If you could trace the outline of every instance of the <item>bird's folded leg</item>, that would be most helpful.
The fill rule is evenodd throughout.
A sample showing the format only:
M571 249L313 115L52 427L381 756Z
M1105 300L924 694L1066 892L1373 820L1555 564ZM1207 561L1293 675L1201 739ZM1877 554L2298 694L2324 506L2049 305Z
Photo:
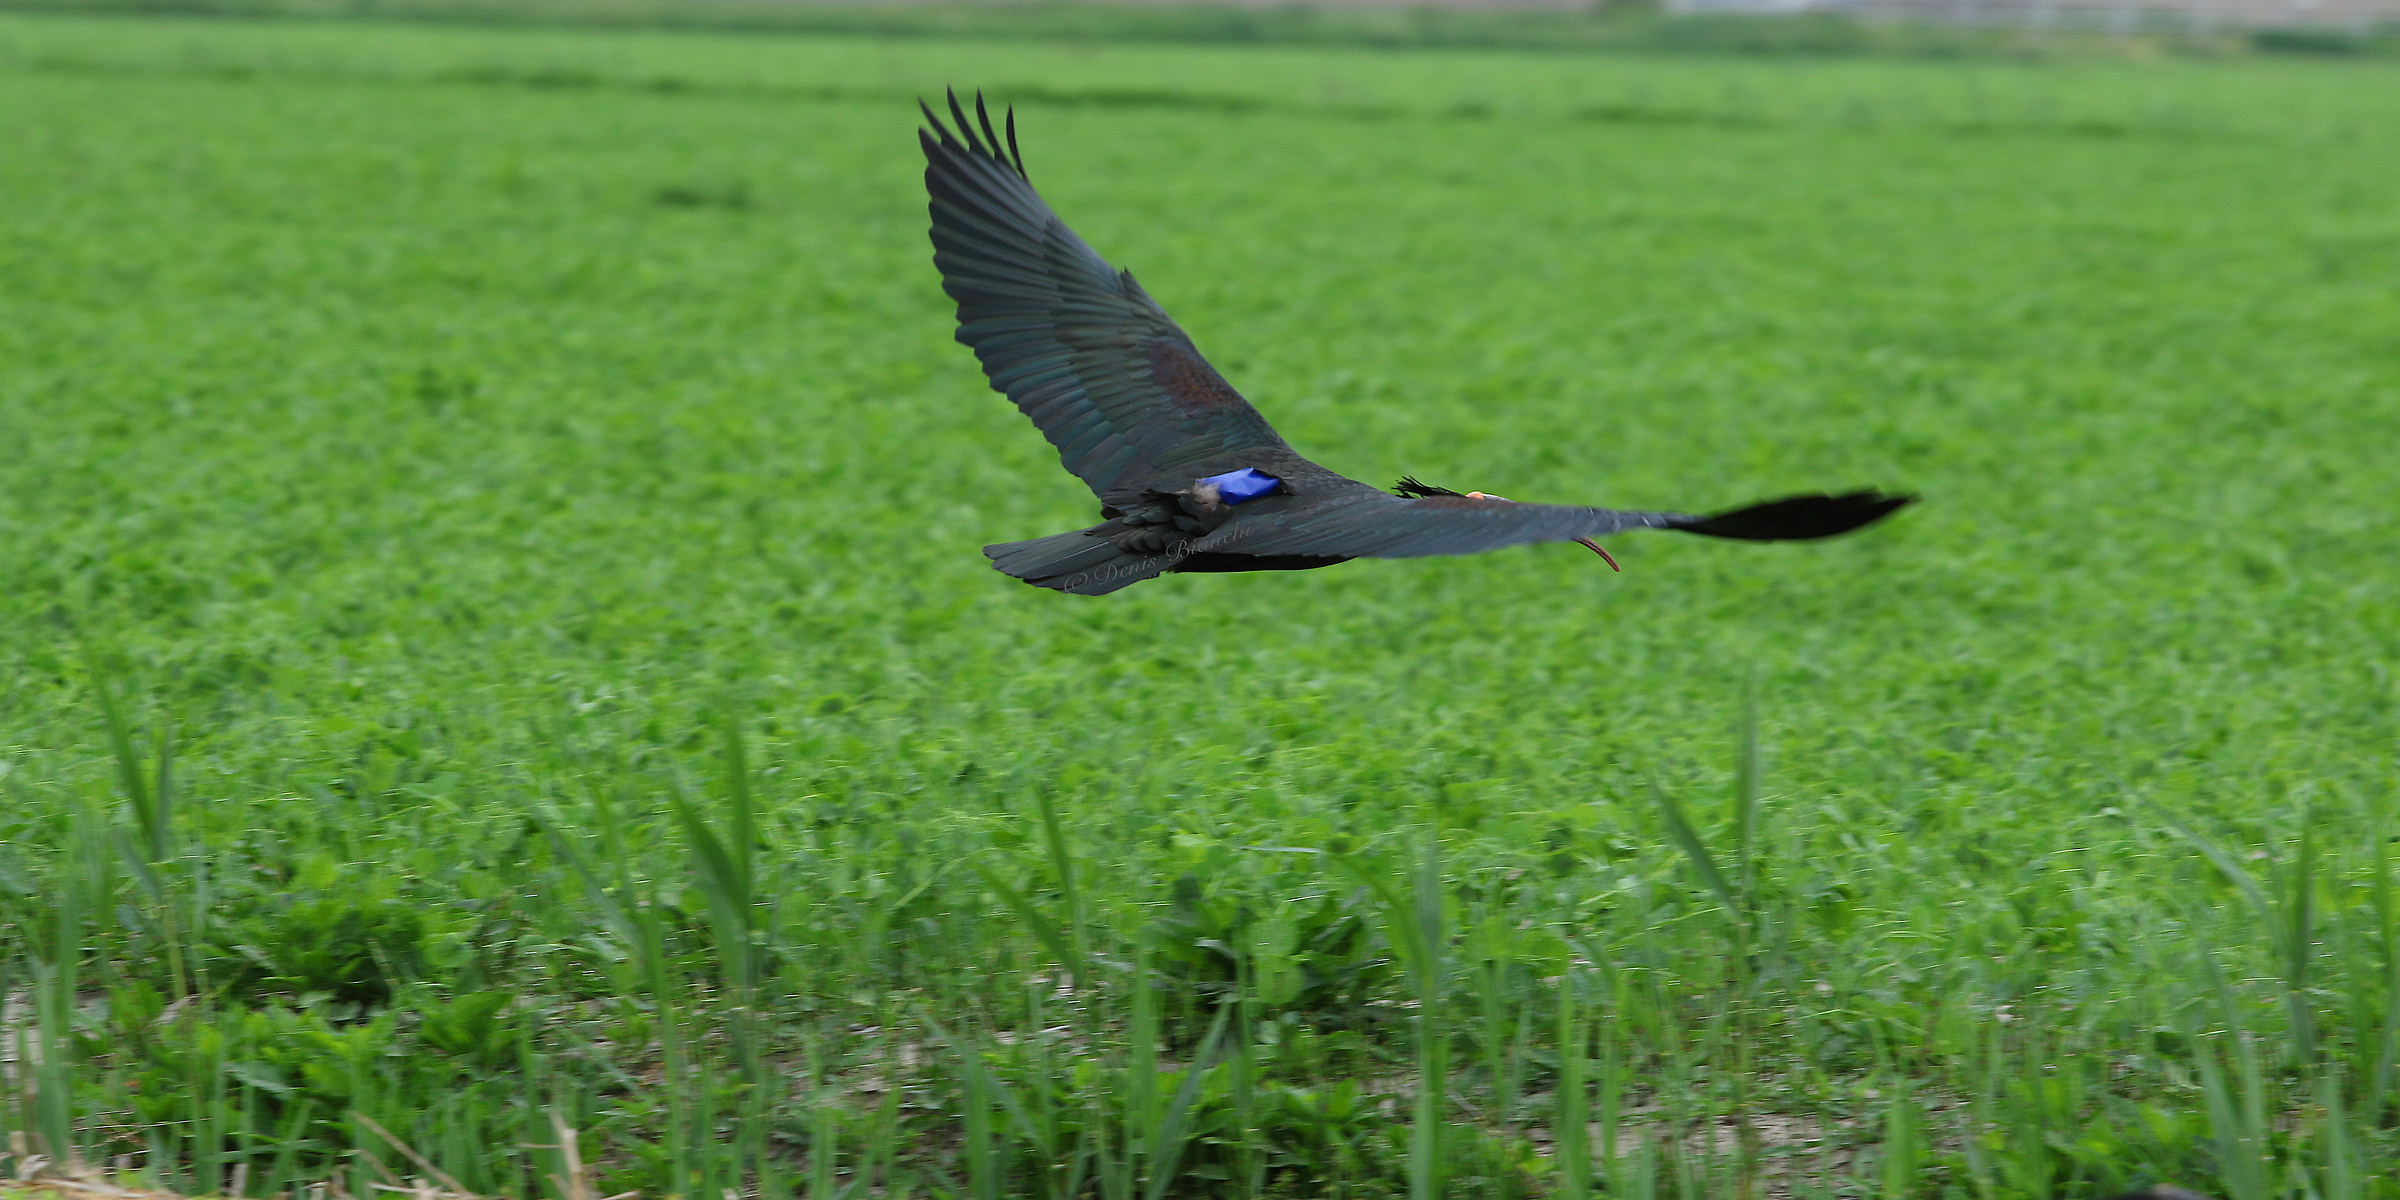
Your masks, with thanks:
M1621 568L1609 553L1594 541L1588 538L1577 538L1573 540L1592 550L1605 560L1613 571L1621 572Z

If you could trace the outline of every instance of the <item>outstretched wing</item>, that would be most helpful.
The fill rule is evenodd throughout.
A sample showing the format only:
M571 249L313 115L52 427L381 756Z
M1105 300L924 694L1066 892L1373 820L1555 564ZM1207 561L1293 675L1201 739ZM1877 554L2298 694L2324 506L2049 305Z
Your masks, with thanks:
M1744 540L1804 540L1840 534L1880 519L1914 499L1870 491L1795 496L1714 515L1629 511L1584 507L1517 503L1500 499L1434 493L1410 499L1360 488L1310 504L1278 497L1252 503L1233 519L1192 545L1193 552L1260 556L1403 557L1468 554L1520 544L1593 538L1628 529L1653 528Z
M1030 185L1016 149L1013 111L1007 115L1006 153L978 95L973 123L952 94L949 99L956 134L927 108L928 130L921 130L935 257L947 293L959 304L957 340L974 349L994 389L1007 395L1058 449L1063 464L1107 503L1127 499L1163 477L1206 475L1248 452L1289 450L1263 418L1204 360L1189 339L1127 273L1114 270L1059 219Z

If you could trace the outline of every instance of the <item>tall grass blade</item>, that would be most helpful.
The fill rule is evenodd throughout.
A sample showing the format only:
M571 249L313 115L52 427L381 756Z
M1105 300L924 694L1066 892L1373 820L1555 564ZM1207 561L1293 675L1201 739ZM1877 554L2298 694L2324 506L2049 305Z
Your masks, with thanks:
M1738 873L1738 906L1731 914L1735 933L1733 986L1728 1002L1734 1061L1732 1087L1738 1135L1737 1192L1745 1200L1755 1195L1763 1148L1748 1094L1754 1075L1753 1061L1752 996L1756 968L1752 940L1764 933L1765 920L1759 909L1758 869L1763 773L1758 724L1756 681L1754 672L1746 686L1740 734L1741 758L1737 770L1735 851Z
M2314 1068L2318 1059L2314 1009L2307 997L2315 952L2315 930L2314 926L2316 855L2314 829L2314 801L2303 807L2299 857L2291 881L2292 896L2286 906L2289 914L2289 929L2283 940L2286 1002L2293 1039L2293 1059L2303 1067Z
M1252 956L1245 954L1236 958L1232 1047L1227 1056L1233 1105L1233 1132L1230 1141L1235 1200L1250 1200L1260 1185L1265 1163L1256 1141L1258 1131L1255 1104L1256 1069L1253 1018L1256 981L1251 969Z
M2254 1147L2263 1171L2272 1165L2272 1127L2268 1113L2276 1110L2266 1075L2260 1064L2256 1036L2244 1033L2235 1036L2232 1043L2233 1058L2237 1071L2236 1081L2239 1089L2236 1097L2240 1105L2243 1136L2248 1145Z
M1922 1149L1918 1109L1914 1098L1904 1089L1888 1083L1895 1093L1886 1113L1881 1170L1881 1194L1884 1200L1907 1200L1917 1192L1917 1180Z
M1349 854L1329 851L1329 857L1368 889L1375 900L1393 950L1403 970L1413 983L1418 979L1428 952L1421 944L1419 924L1412 918L1413 906L1403 901L1389 879L1366 863Z
M838 1108L832 1097L823 1090L823 1082L820 1078L818 1092L811 1097L811 1131L809 1147L810 1182L810 1200L839 1200L836 1186L839 1142L838 1131Z
M980 1055L972 1052L969 1047L929 1014L920 1012L920 1019L959 1060L964 1078L980 1089L979 1094L1000 1107L1028 1143L1037 1146L1045 1144L1042 1131L1030 1112L1007 1086L991 1075Z
M1074 947L1051 920L1021 892L984 861L976 860L969 864L1000 897L1034 935L1043 948L1073 977L1079 977L1078 956Z
M753 859L756 846L756 806L747 765L747 752L737 711L728 703L723 715L725 778L729 827L726 836L729 852L729 864L735 874L736 890L745 897L755 896L756 886Z
M1741 751L1736 780L1736 828L1735 851L1740 873L1739 888L1745 914L1749 912L1756 898L1757 882L1756 862L1761 811L1762 757L1760 746L1755 676L1746 690L1740 735Z
M2193 1057L2201 1077L2205 1109L2212 1136L2220 1174L2230 1200L2271 1200L2261 1157L2262 1146L2254 1139L2231 1096L2217 1048L2202 1043Z
M70 1057L73 1018L84 939L86 902L107 903L104 874L97 859L98 830L88 806L70 793L69 826L55 908L49 962L35 961L36 1040L39 1060L32 1073L35 1091L31 1128L43 1143L41 1150L55 1162L73 1166L80 1158L75 1138Z
M1658 1176L1661 1157L1657 1142L1648 1135L1637 1140L1622 1169L1625 1179L1622 1194L1628 1200L1654 1200L1658 1195ZM1612 1200L1619 1194L1616 1190L1617 1182L1612 1178Z
M1204 1075L1212 1068L1232 1014L1231 1003L1221 1003L1207 1035L1185 1069L1177 1089L1152 1138L1146 1160L1147 1174L1144 1200L1163 1200L1177 1173L1194 1121L1194 1109Z
M1688 858L1706 886L1723 903L1728 919L1739 923L1742 919L1742 909L1736 893L1723 875L1714 859L1689 822L1679 804L1653 782L1650 790L1669 836Z
M466 1195L473 1194L464 1184L442 1170L414 1148L390 1132L363 1112L352 1110L349 1116L398 1152L432 1180L453 1192Z
M1590 1033L1577 1014L1574 980L1571 967L1558 981L1557 1037L1559 1072L1556 1090L1556 1113L1553 1139L1559 1175L1559 1196L1564 1200L1588 1200L1590 1184L1589 1135L1584 1068Z
M2292 881L2292 895L2286 906L2290 914L2289 944L2293 947L2294 958L2287 964L2287 977L2294 988L2305 988L2312 960L2304 951L2313 945L2314 927L2316 852L2314 830L2314 804L2304 809L2298 858Z
M706 904L729 982L746 1002L756 979L753 937L754 899L750 893L746 847L738 855L714 832L688 796L678 791L669 801L694 857L696 878Z
M2377 933L2383 958L2384 1010L2365 1104L2359 1115L2369 1126L2382 1123L2391 1097L2395 1064L2400 1061L2400 917L2392 883L2391 838L2380 830L2374 840L2375 852L2371 893L2377 917Z
M671 800L694 856L697 873L735 1006L730 1025L732 1047L741 1066L744 1116L737 1128L738 1153L756 1173L759 1192L770 1196L782 1191L776 1165L766 1148L769 1079L760 1029L760 995L765 948L761 930L762 905L757 884L755 804L738 713L730 703L723 713L725 785L725 828L721 838L680 786Z
M2356 1140L2343 1101L2339 1071L2327 1070L2319 1079L2320 1115L2319 1121L2320 1177L2317 1192L2321 1200L2365 1200L2366 1179Z
M1003 1185L998 1150L995 1144L989 1083L981 1071L969 1070L963 1080L964 1149L972 1192L975 1200L1000 1200Z
M1418 950L1415 978L1417 997L1417 1087L1410 1138L1408 1170L1411 1200L1438 1200L1442 1187L1442 1138L1447 1110L1445 1090L1447 1071L1444 1034L1439 1012L1443 983L1443 900L1439 830L1429 830L1412 889L1414 937Z
M177 796L173 772L176 728L172 719L162 717L154 730L153 741L156 762L151 794L154 819L150 832L152 862L165 862L174 858L179 850L175 836L175 808Z
M545 837L558 858L566 864L583 886L587 900L601 917L603 923L630 948L639 951L639 939L632 921L579 844L570 836L560 815L545 802L536 801L525 808L526 816Z
M165 790L154 791L147 780L111 674L103 663L101 655L87 646L85 656L96 699L100 706L111 747L120 788L134 809L149 863L165 862L171 855L171 830ZM162 784L166 773L165 752L162 748L159 768Z
M1480 900L1473 908L1471 948L1475 962L1471 977L1475 991L1477 1041L1481 1054L1490 1116L1506 1125L1514 1112L1511 1071L1510 969L1513 963L1511 934L1503 917ZM1522 1022L1516 1022L1514 1033L1522 1034Z
M2159 816L2173 832L2200 850L2240 892L2274 945L2283 977L2285 1006L2289 1023L2293 1062L2305 1068L2313 1068L2317 1057L2314 1014L2305 992L2313 950L2314 847L2311 831L2303 827L2300 858L2292 879L2293 895L2281 915L2260 881L2223 848L2162 809Z
M1619 1153L1620 1118L1626 1086L1621 1021L1623 992L1612 988L1609 994L1610 1013L1601 1030L1599 1097L1599 1169L1612 1197L1625 1191L1624 1164Z
M1132 961L1130 1013L1125 1032L1124 1086L1118 1135L1113 1147L1109 1141L1110 1125L1107 1114L1109 1097L1096 1093L1091 1097L1092 1123L1098 1134L1102 1156L1103 1200L1135 1200L1143 1132L1155 1129L1157 1114L1158 1042L1159 1032L1155 989L1151 977L1151 932L1145 928L1135 934Z
M688 1194L693 1182L694 1131L706 1126L693 1105L683 1027L664 928L655 894L638 891L617 808L606 793L594 790L593 805L607 857L616 871L618 892L631 905L635 955L644 988L650 995L662 1053L664 1075L662 1091L671 1179L669 1191Z
M1135 950L1131 1010L1127 1033L1128 1043L1128 1130L1152 1130L1159 1119L1157 1091L1159 1027L1156 987L1151 976L1151 935L1145 930L1139 937ZM1129 1139L1128 1156L1137 1146Z
M2223 1178L2231 1200L2270 1200L2272 1193L2267 1176L2270 1152L2262 1083L2235 996L2213 949L2203 941L2196 949L2204 979L2216 997L2228 1039L2237 1057L2239 1095L2228 1085L2218 1048L2198 1038L2194 1061L2200 1070L2205 1109Z
M1063 960L1079 995L1089 983L1087 968L1089 956L1086 940L1084 909L1078 892L1071 854L1049 789L1037 789L1036 797L1052 868L1065 903L1074 955Z
M2230 854L2211 839L2191 828L2171 813L2160 808L2159 816L2169 829L2201 852L2244 897L2263 926L2273 934L2279 934L2279 926L2272 902L2260 882Z

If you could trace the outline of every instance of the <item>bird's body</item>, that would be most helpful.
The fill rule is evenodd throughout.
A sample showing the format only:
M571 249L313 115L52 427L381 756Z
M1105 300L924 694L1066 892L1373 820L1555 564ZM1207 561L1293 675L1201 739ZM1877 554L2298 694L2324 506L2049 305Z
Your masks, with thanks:
M1513 502L1480 493L1461 494L1408 481L1395 494L1337 474L1301 456L1207 363L1187 336L1127 273L1114 270L1058 219L1029 184L1016 148L1012 113L1004 144L978 99L973 122L952 97L956 134L927 109L931 130L922 131L936 264L958 309L957 339L974 350L992 384L1032 419L1101 502L1102 521L1086 529L984 548L996 568L1032 584L1078 594L1101 595L1163 573L1310 569L1358 558L1464 554L1537 541L1583 541L1628 528L1659 528L1752 541L1827 537L1876 520L1909 500L1872 492L1794 497L1711 517Z

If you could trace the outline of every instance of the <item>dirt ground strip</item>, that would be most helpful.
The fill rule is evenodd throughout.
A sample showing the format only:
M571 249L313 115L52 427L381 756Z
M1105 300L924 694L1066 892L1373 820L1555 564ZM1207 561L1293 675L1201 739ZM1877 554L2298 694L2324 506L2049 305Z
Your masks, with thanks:
M72 1172L44 1171L28 1179L0 1179L0 1200L191 1200L181 1194L119 1184L104 1172L79 1170ZM428 1185L409 1186L377 1185L379 1200L386 1192L416 1200L481 1200L471 1195ZM321 1185L308 1189L306 1200L332 1200L337 1196Z

